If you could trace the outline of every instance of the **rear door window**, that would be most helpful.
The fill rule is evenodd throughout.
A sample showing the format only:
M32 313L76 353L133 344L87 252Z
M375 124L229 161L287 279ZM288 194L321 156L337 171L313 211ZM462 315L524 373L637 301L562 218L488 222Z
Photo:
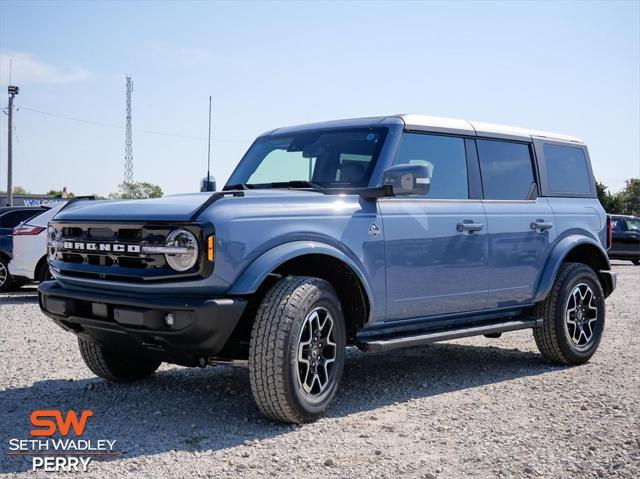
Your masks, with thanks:
M569 193L587 194L591 192L591 181L586 158L583 150L579 148L546 143L543 147L547 173L549 190L553 193Z
M529 144L495 140L486 140L482 139L476 141L478 151L483 188L485 199L506 200L527 200L534 178L531 150Z

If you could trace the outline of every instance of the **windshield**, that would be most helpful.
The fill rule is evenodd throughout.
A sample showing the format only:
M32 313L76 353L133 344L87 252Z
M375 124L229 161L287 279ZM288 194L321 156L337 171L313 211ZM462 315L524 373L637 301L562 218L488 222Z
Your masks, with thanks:
M366 187L385 139L387 128L356 128L308 131L287 135L261 137L251 147L230 178L225 188L238 187L256 188L301 187L343 188L348 187Z

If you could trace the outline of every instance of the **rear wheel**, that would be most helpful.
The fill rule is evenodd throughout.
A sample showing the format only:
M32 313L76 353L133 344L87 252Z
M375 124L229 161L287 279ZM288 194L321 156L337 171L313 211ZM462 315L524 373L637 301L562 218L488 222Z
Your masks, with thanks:
M78 338L78 342L81 355L87 367L96 375L112 382L132 382L144 379L152 375L160 365L160 361L142 359L138 358L131 358L107 350L99 344L82 338Z
M12 285L12 279L9 273L8 266L8 261L4 257L0 257L0 292L6 291L10 289Z
M562 364L581 364L587 362L598 348L605 325L605 305L603 289L596 274L590 267L580 263L565 263L561 267L553 287L545 301L538 306L538 316L543 318L542 326L534 329L534 337L539 350L546 359L552 362Z
M294 277L280 280L267 292L257 312L252 331L249 356L249 372L252 391L257 405L266 416L279 421L297 423L311 421L321 416L334 398L343 369L346 344L346 333L343 315L339 300L332 286L322 279L307 277Z

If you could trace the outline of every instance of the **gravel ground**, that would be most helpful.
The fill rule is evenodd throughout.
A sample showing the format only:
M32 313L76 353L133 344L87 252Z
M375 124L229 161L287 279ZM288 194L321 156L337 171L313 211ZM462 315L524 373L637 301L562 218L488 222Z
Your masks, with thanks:
M600 349L588 365L570 368L547 365L537 353L530 331L509 332L499 339L474 338L374 355L349 350L341 388L327 418L304 426L277 425L261 418L252 400L246 370L228 367L193 369L165 366L152 379L132 385L113 385L94 377L82 364L74 337L62 331L40 313L33 291L0 296L0 447L7 452L9 437L29 438L31 411L38 408L92 409L95 414L88 424L84 438L116 439L117 457L91 462L90 477L348 477L352 476L377 477L626 477L640 477L640 338L638 328L640 308L640 268L621 262L614 265L619 274L618 290L607 300L607 324ZM31 460L0 455L0 472L18 476L30 475Z

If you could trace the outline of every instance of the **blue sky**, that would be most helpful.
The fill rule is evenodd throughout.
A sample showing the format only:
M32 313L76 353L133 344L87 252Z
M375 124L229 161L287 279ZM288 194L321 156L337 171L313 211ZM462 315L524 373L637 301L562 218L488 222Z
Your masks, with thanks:
M37 193L66 185L77 194L114 192L123 177L125 93L125 73L133 74L133 128L185 136L167 136L134 130L134 179L158 183L166 193L194 191L206 170L208 95L213 95L213 174L223 183L255 136L274 127L331 119L408 112L494 122L570 134L588 143L596 176L616 191L626 178L640 176L640 2L445 2L256 3L168 2L20 2L0 1L0 85L5 106L9 58L13 58L13 81L22 89L17 99L14 183ZM0 181L6 189L6 115L0 115ZM112 125L100 126L42 114L33 110Z

